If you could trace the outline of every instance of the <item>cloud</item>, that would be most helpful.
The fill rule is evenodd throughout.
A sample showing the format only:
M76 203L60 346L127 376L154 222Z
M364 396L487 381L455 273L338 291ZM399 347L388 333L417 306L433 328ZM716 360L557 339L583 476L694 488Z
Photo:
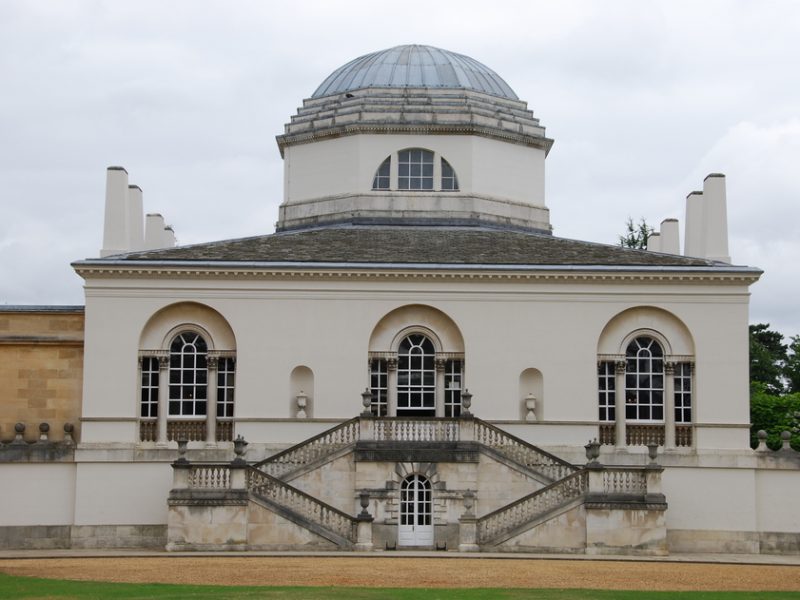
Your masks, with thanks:
M800 332L790 301L797 293L792 256L798 256L792 229L797 222L798 102L800 83L790 76L796 69L800 5L782 1L765 5L736 1L635 1L505 2L492 6L472 0L455 3L407 2L400 16L396 5L310 1L295 5L247 1L31 2L0 2L0 133L0 191L6 218L0 224L0 302L81 303L81 283L67 263L96 254L101 244L105 166L122 163L144 191L145 211L162 212L184 244L271 232L282 196L282 163L273 139L300 104L332 70L360 54L402 43L426 43L468 54L497 71L533 109L556 142L547 164L547 200L557 235L614 243L628 215L655 223L666 217L683 217L684 198L711 170L727 173L733 259L764 268L768 273L753 289L753 318L783 323L787 333Z

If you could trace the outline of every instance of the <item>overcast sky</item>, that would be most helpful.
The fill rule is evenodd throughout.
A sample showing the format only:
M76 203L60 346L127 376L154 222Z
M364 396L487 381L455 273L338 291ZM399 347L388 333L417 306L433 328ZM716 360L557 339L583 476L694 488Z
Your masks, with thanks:
M800 167L800 2L670 1L381 2L149 1L0 0L0 299L0 304L83 304L82 281L68 265L73 260L97 256L101 246L106 166L122 164L144 192L145 212L161 212L174 227L180 244L272 233L282 195L282 162L274 139L288 119L330 72L356 56L400 44L429 44L471 56L499 73L541 120L555 144L547 160L547 198L555 235L614 244L628 216L655 224L670 216L684 220L685 198L711 171L727 174L730 250L734 263L761 267L766 273L752 288L751 322L767 322L787 335L799 333Z

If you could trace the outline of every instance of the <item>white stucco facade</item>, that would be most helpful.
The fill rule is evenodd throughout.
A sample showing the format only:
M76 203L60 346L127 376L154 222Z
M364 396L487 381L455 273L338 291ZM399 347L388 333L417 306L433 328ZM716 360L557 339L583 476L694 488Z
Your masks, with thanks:
M668 219L648 252L553 237L544 192L545 159L552 145L539 122L496 73L467 57L421 46L403 46L342 66L305 102L277 140L285 162L284 193L275 235L174 248L164 235L156 245L141 242L141 194L128 191L126 170L110 168L103 257L73 263L86 288L81 439L71 458L52 464L0 464L0 473L19 479L3 521L12 545L81 547L159 545L174 549L388 548L405 544L474 550L638 553L799 551L800 522L781 499L800 493L797 453L750 450L748 323L749 287L761 276L758 268L732 265L728 255L724 175L709 175L702 194L692 194L685 256L678 255L678 223ZM51 534L56 541L29 542L37 524L67 528ZM49 498L26 505L25 494L43 494L38 474L47 471ZM527 519L509 526L498 516L511 505ZM230 462L238 436L250 443L244 460ZM424 514L404 514L411 505L428 506ZM301 496L311 512L297 512Z

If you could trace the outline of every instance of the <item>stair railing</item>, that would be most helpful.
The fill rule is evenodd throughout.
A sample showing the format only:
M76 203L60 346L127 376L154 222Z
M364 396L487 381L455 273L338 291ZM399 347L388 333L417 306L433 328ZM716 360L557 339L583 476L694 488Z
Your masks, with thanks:
M253 467L248 467L246 474L246 485L249 492L257 496L272 502L337 535L351 542L356 542L357 520L340 510L280 480Z
M254 464L253 466L274 477L280 477L290 472L316 462L327 456L331 455L343 448L355 443L359 437L359 417L355 417L298 444Z
M570 475L516 501L498 509L482 517L477 520L477 535L479 544L484 544L504 535L508 534L530 522L542 517L554 509L586 494L589 485L588 474L586 470L579 470Z
M574 465L494 426L480 419L475 418L475 441L491 448L508 459L546 477L553 482L564 478L578 470Z

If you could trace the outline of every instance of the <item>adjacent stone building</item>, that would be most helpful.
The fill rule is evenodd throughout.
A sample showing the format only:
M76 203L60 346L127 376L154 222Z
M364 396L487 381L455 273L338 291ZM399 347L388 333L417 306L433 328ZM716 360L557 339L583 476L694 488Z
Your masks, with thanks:
M72 263L86 289L84 374L78 445L68 462L0 463L20 474L2 524L18 544L83 547L165 545L169 549L437 548L450 550L547 551L591 553L744 552L797 551L800 521L785 499L800 491L796 453L749 449L748 288L762 273L756 268L732 264L727 246L725 176L712 174L687 198L686 249L681 255L677 221L666 220L646 251L555 237L544 192L545 161L553 142L528 107L496 73L469 57L426 46L401 46L355 59L330 74L276 138L285 164L284 197L274 234L176 248L159 215L143 216L141 192L122 167L109 168L102 256ZM30 507L46 468L56 483Z

